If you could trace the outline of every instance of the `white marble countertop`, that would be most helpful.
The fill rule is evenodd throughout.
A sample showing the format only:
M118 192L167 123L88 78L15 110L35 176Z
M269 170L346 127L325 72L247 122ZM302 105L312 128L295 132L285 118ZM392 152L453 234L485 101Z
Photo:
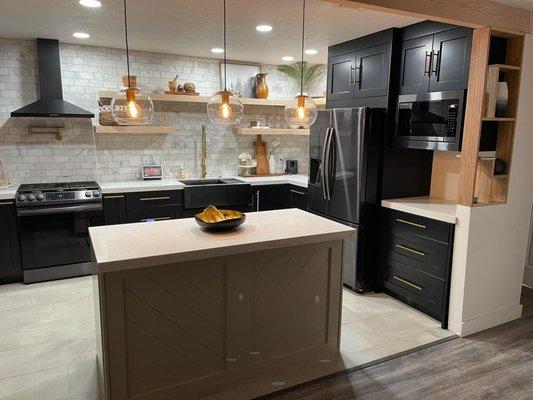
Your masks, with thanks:
M184 184L175 179L163 179L161 180L141 180L129 181L107 182L98 182L104 194L135 192L149 191L170 190L184 189Z
M281 184L292 184L296 186L308 188L308 175L282 175L280 176L246 177L239 176L234 178L241 181L249 183L253 186L258 185Z
M216 257L305 244L344 239L355 233L354 229L319 216L297 209L279 210L249 213L244 224L236 230L226 232L210 233L202 230L193 218L164 221L115 225L88 228L97 265L97 272L102 273Z
M15 194L17 190L19 185L18 184L7 188L0 188L0 200L12 200L15 198Z
M456 224L457 220L457 203L452 201L438 198L424 197L413 197L411 198L403 198L382 200L381 205L384 207L417 215L453 224Z

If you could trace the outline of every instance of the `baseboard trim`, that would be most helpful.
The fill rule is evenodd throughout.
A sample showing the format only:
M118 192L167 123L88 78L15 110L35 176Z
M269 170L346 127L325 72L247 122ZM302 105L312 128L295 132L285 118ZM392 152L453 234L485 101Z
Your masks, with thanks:
M461 323L461 330L459 333L461 337L467 336L517 319L521 317L522 311L522 305L517 305L512 307L497 311L493 313L487 314L481 316Z

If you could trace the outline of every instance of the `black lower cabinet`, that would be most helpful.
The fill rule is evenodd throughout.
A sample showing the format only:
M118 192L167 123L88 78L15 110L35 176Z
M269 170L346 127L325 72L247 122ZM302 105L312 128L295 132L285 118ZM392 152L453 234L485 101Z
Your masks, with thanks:
M308 201L307 188L305 188L293 185L290 185L289 190L289 208L298 208L303 210L307 210L308 206Z
M449 289L451 272L454 226L455 225L419 216L390 209L381 208L381 242L379 248L379 265L377 277L378 288L441 322L443 328L447 328L448 320Z
M288 184L276 184L272 185L268 185L252 186L252 197L251 201L252 207L252 211L262 211L282 209L289 207L289 194L290 192Z
M176 219L182 217L183 199L183 190L175 190L173 191L165 191L143 192L129 193L125 196L126 200L126 214L128 223L141 222L149 222Z
M13 201L0 201L0 284L17 282L22 281L22 271L18 227L17 218L15 206Z
M104 220L104 225L109 225L122 224L127 222L126 209L126 203L124 194L110 194L103 196Z

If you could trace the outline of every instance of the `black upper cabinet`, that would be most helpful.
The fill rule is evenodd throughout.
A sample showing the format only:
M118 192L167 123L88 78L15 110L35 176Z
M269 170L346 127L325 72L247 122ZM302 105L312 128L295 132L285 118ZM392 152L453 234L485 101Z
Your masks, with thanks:
M467 89L470 60L472 33L472 29L430 22L424 22L405 28L401 51L400 94L415 94L429 92ZM416 36L417 32L421 36Z
M397 29L389 29L377 33L328 47L327 101L327 107L375 106L387 107L391 74L392 43L398 35Z
M387 43L381 45L368 48L356 52L354 77L353 81L355 89L354 94L354 98L364 98L382 96L386 96L388 92L389 74L391 58L391 44Z
M431 91L443 91L465 89L468 87L468 80L470 61L472 34L472 30L468 28L457 28L452 30L440 33L434 36L433 45L432 73L429 89Z
M401 51L402 57L401 61L400 90L400 94L413 94L424 93L428 91L430 76L430 71L431 55L433 43L433 35L408 40L403 42Z
M0 284L4 283L17 282L22 281L22 272L18 228L16 210L13 201L7 202L0 202Z
M327 86L327 99L332 101L353 99L355 87L353 81L355 66L355 52L343 55L335 57L331 57L328 61Z

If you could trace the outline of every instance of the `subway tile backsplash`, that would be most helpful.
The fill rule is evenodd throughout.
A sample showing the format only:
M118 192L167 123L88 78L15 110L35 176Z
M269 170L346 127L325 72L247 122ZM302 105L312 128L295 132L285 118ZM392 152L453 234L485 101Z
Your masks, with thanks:
M35 41L0 39L0 157L5 163L9 180L14 184L33 181L83 180L113 181L137 179L143 163L159 163L163 165L165 178L175 177L179 166L183 163L189 177L200 177L200 133L203 124L207 128L208 176L228 176L237 174L238 155L243 152L252 152L254 137L233 134L232 128L210 124L203 104L156 103L156 121L160 124L169 124L176 127L176 133L163 135L153 134L95 134L92 127L99 119L63 119L10 118L10 112L38 98L37 63ZM117 90L126 71L124 50L100 47L60 44L64 98L98 115L98 94L101 89ZM193 81L201 95L209 95L220 89L219 60L135 51L132 55L132 73L139 76L139 86L147 92L164 91L168 81L177 73L182 81ZM300 173L308 173L308 138L299 136L285 137L279 136L280 144L275 154L286 159L298 159ZM298 86L276 70L276 66L263 66L263 70L269 73L267 80L270 90L270 98L288 98L297 94ZM245 108L246 121L257 119L262 115L269 121L280 125L283 115L283 108L249 106ZM28 135L28 125L52 125L65 123L64 140L56 141L52 134ZM325 83L321 81L312 93L322 93ZM269 142L274 137L264 136L263 140Z

